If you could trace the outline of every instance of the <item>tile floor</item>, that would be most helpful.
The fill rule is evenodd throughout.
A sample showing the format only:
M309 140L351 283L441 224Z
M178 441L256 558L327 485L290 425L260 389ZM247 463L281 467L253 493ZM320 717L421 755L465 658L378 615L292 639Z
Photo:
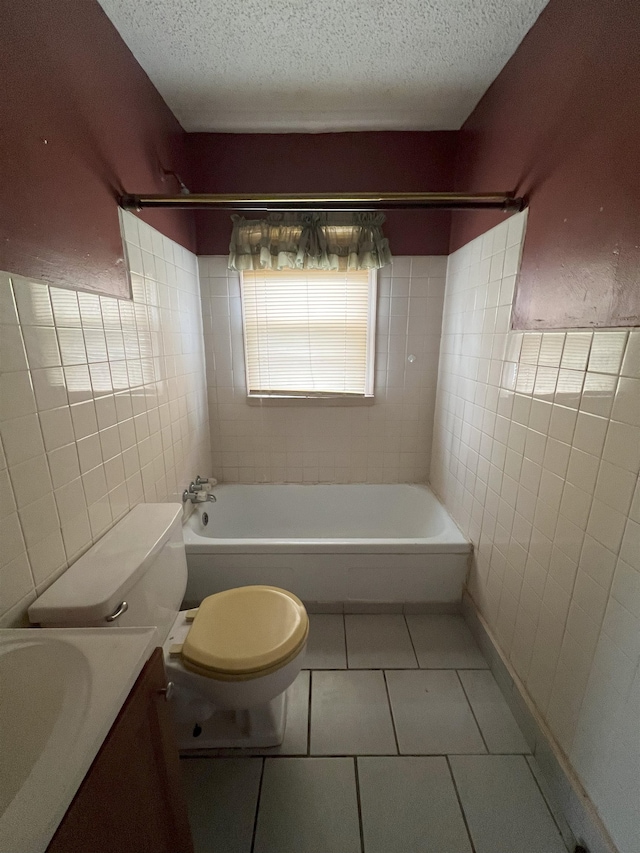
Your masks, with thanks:
M290 689L287 731L281 747L239 754L238 750L220 751L214 755L185 757L182 762L196 853L417 853L566 853L567 849L532 772L530 750L462 617L387 614L383 615L312 615L305 669Z

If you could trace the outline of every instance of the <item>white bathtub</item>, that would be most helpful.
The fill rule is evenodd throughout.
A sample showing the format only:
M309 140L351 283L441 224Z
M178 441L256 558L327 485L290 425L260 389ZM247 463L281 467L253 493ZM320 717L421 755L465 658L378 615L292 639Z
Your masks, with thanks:
M218 501L199 505L183 527L190 576L185 600L192 604L215 592L235 586L257 583L271 584L291 590L308 603L393 603L456 604L460 599L471 547L428 487L415 485L220 485L213 490ZM203 513L208 515L208 524L203 525Z

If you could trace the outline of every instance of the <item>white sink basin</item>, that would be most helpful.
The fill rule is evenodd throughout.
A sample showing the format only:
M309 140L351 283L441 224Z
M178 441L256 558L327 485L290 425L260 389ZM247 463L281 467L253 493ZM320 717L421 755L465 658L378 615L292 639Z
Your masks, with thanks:
M2 768L0 775L0 850L15 853L42 853L48 844L156 642L154 628L125 628L121 629L0 629L0 752Z
M81 728L90 688L91 671L87 659L75 646L61 640L36 637L23 638L19 636L22 632L14 631L14 636L0 643L0 683L2 687L0 702L0 754L3 760L4 770L0 778L0 815L4 813L46 750L55 751L62 760L73 741L77 730Z

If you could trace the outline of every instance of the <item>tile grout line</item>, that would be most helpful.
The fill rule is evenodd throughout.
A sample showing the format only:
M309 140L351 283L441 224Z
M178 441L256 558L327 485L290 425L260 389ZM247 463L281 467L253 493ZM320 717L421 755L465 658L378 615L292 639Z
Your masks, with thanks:
M251 853L254 851L257 832L258 819L262 789L266 763L266 758L262 756L262 764L258 789L258 793L256 803L254 822L250 849Z
M353 667L348 669L344 667L315 667L311 668L303 666L301 671L322 671L335 672L358 671L372 671L389 670L415 672L416 670L423 671L457 671L456 667L446 666L439 667L435 666L422 667L420 666L415 667L385 666ZM486 672L491 670L485 667L461 667L459 671L480 672Z
M348 647L347 641L346 622L346 615L343 610L342 616L343 628L343 635L345 658L345 669L348 670L351 668L349 664Z
M309 670L309 675L308 696L307 700L308 710L307 729L306 738L306 750L305 755L310 756L311 723L312 699L312 680L313 670Z
M471 847L472 853L476 853L476 849L464 809L450 761L449 755L445 755L445 758L452 782L457 800Z
M402 613L403 617L407 631L410 640L416 663L416 667L421 670L421 668L414 642L411 632L409 624L407 620L406 614Z
M563 844L566 848L566 844L564 836L556 818L550 803L546 796L530 763L529 759L535 760L535 756L531 754L527 755L522 755L529 770L541 795L545 805L557 829ZM572 836L573 832L569 826Z
M390 695L389 689L387 681L386 672L382 670L383 677L390 715L394 736L397 754L400 755L399 745L396 727Z
M210 760L225 759L248 760L260 758L267 758L275 760L294 758L298 759L315 758L350 758L354 757L367 758L385 757L389 758L400 757L404 758L439 757L445 757L453 755L459 757L486 756L486 753L470 753L466 752L458 753L433 752L392 754L388 753L322 753L314 754L294 753L265 755L250 752L240 755L233 753L229 753L206 755L199 753L193 755L184 753L180 753L180 760L190 761L195 760ZM488 753L489 755L503 757L512 757L535 758L531 755L520 753Z
M353 758L354 765L355 781L357 805L359 827L360 839L360 847L361 853L365 853L364 840L363 820L362 813L361 798L359 778L358 760L355 755Z
M484 734L477 718L474 709L465 689L464 684L459 674L458 670L455 670L456 675L459 682L468 705L486 750L486 754L492 754L485 739Z

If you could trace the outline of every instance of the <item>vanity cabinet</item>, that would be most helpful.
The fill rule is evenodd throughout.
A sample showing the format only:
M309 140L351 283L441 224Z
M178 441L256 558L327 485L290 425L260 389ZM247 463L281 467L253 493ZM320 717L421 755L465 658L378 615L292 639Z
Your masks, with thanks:
M163 692L166 680L161 649L156 649L137 680L91 767L47 849L50 853L194 853L180 775L179 758L173 733L169 707Z

